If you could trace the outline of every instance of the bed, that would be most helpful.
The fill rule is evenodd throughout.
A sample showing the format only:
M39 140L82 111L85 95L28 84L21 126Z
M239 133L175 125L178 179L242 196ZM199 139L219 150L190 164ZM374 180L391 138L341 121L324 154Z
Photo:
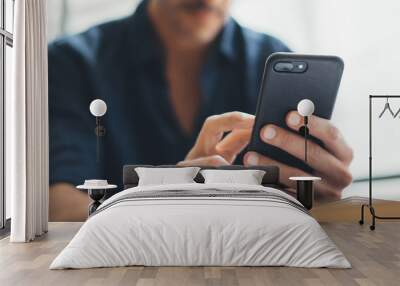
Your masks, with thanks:
M298 201L281 190L278 182L279 168L272 166L261 167L266 172L262 180L262 185L214 184L203 183L201 174L195 177L196 183L143 186L138 186L138 176L135 170L137 165L124 166L123 176L124 190L108 199L89 218L71 241L50 265L50 269L113 267L138 265L151 266L273 266L351 268L350 264L343 254L330 239L318 223ZM243 166L228 166L223 169L243 169Z

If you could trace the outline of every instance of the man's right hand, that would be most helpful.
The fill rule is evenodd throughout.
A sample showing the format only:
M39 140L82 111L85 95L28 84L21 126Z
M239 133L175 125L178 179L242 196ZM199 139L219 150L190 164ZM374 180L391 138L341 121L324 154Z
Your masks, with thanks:
M178 163L178 165L185 166L212 166L229 165L233 163L237 156L248 144L250 140L255 117L249 114L238 112L223 113L225 114L210 116L205 122L201 130L194 146L188 154L184 161ZM347 169L353 158L351 148L347 145L337 129L332 126L330 122L313 116L310 121L310 125L313 125L312 132L317 133L312 135L322 139L328 147L333 146L330 151L320 148L313 148L315 144L310 143L310 162L317 161L323 162L323 167L328 170L328 173L320 172L319 169L313 166L317 171L317 175L322 177L322 181L316 184L316 191L320 198L339 198L344 187L350 184L352 180L351 174ZM311 176L301 171L290 166L285 165L266 157L252 152L245 154L244 161L245 165L276 165L280 167L280 182L285 185L295 190L294 182L289 181L289 176ZM273 141L260 136L267 144L271 144L275 143L276 147L283 149L297 157L302 158L302 148L304 139L292 132L286 131L283 133L276 133L273 138L279 138L279 134L283 139ZM297 154L287 148L291 146L293 150L296 147ZM298 131L298 126L290 125L293 129ZM223 136L225 132L230 132L227 136ZM339 178L334 181L332 177ZM254 160L256 154L258 159ZM326 159L326 157L331 158L331 160ZM333 142L327 142L328 139ZM325 126L325 132L323 126Z
M208 117L204 123L194 146L187 155L184 161L179 162L178 165L183 166L212 166L229 165L233 163L237 156L248 144L250 139L255 116L249 114L240 112L229 112L219 115L215 115ZM230 132L227 136L223 137L226 132Z

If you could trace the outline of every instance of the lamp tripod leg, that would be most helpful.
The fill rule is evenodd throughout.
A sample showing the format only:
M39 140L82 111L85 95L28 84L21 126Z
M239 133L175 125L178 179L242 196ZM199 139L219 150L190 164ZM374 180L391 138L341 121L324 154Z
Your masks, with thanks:
M369 207L372 218L372 224L370 226L370 230L375 230L375 226L376 218L374 207L371 206Z

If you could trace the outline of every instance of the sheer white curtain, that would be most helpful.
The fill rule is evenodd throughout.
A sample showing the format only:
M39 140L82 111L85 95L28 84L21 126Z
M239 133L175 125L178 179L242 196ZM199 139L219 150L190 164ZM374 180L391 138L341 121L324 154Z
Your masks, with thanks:
M6 101L6 187L11 189L12 210L11 215L11 234L10 241L15 242L26 242L31 240L47 231L48 219L48 126L47 57L46 22L46 0L16 0L15 5L14 64L13 79L13 91Z

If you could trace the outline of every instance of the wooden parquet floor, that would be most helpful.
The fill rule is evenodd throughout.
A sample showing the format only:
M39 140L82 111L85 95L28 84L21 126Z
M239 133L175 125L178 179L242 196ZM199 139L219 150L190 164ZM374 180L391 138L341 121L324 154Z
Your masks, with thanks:
M400 285L400 224L396 222L378 222L377 229L373 232L369 230L368 225L358 226L357 218L350 222L322 222L323 227L331 238L343 252L352 264L353 268L348 270L334 269L311 269L280 267L133 267L79 270L48 270L48 266L54 258L65 246L82 224L78 223L50 223L50 230L48 234L29 244L10 244L7 238L0 241L0 286L35 285L104 285L169 286L192 285L204 286L209 285L245 286L280 285L380 285L385 286ZM337 211L344 206L336 205L330 206ZM328 217L320 213L325 221L329 221ZM358 208L354 207L353 214L358 214Z

